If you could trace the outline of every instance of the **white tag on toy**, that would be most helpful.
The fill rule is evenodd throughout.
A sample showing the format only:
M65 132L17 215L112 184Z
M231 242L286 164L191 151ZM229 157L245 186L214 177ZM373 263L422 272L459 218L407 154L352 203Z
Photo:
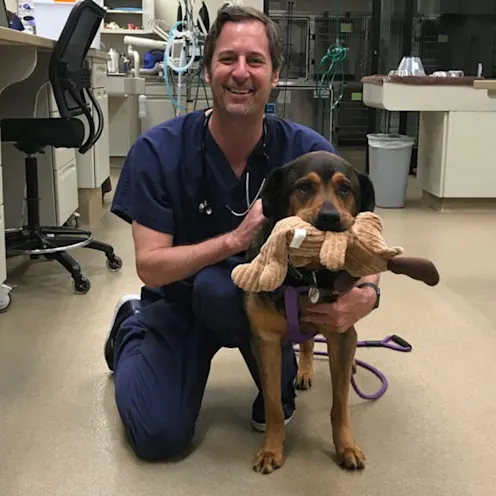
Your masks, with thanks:
M317 287L311 287L308 292L308 296L312 304L314 304L318 303L320 297L320 293Z
M308 231L304 228L296 228L294 234L293 238L290 244L290 248L294 248L298 249L301 245L305 238Z

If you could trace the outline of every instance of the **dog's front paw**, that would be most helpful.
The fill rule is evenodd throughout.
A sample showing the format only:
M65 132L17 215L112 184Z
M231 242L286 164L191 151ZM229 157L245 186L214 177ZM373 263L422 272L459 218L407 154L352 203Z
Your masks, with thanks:
M305 368L299 368L298 371L296 381L296 390L306 390L312 387L313 372L311 369Z
M257 472L264 474L269 474L283 465L284 461L283 448L270 449L263 446L261 450L256 454L253 464L253 469Z
M359 446L354 443L353 444L340 448L336 447L336 451L339 465L347 469L354 470L359 469L363 469L365 466L365 456Z

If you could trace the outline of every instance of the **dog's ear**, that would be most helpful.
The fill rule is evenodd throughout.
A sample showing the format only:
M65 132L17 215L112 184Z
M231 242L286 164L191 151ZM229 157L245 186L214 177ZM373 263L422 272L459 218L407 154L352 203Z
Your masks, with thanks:
M283 167L278 167L272 170L268 176L261 194L263 214L266 218L273 218L282 215L286 215L280 213L283 193L285 186L285 177L287 173L287 166L281 166Z
M375 209L375 190L372 182L370 178L367 174L357 173L359 181L360 187L360 197L359 212L364 212L368 211L373 212Z

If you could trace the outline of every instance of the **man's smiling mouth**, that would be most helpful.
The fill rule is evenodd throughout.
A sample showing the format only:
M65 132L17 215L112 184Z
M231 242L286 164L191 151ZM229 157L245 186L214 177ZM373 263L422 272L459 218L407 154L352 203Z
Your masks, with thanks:
M238 95L246 95L254 92L256 90L252 89L242 89L229 87L225 87L225 89L229 91L231 93Z

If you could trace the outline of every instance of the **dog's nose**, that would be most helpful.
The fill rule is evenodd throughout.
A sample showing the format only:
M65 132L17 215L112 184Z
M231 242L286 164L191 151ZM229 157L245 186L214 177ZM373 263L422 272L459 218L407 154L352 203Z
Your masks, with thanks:
M316 219L315 227L322 231L336 231L338 232L343 230L343 227L341 223L341 216L331 203L325 202L319 212Z

